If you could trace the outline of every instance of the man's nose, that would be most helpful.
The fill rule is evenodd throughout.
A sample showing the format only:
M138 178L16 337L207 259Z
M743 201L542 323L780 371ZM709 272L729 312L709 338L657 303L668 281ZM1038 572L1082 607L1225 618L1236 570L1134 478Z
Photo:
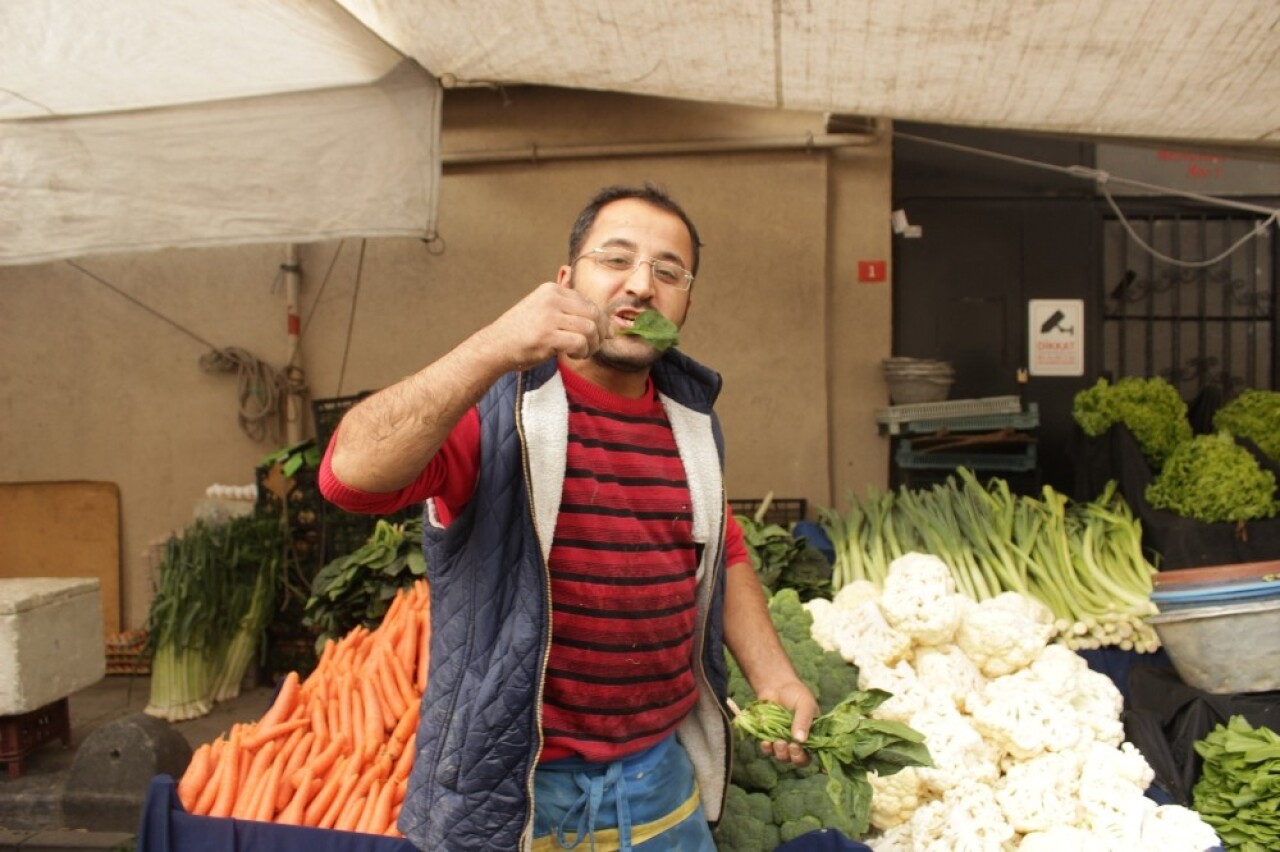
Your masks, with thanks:
M651 294L654 289L652 260L637 260L636 265L627 276L626 283L627 292L638 294Z

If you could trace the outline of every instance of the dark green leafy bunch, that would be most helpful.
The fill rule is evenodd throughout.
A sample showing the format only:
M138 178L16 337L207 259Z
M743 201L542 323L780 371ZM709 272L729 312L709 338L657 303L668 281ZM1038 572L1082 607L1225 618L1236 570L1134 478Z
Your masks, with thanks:
M822 552L811 546L803 536L797 536L779 524L767 523L742 515L734 515L742 529L750 560L763 586L771 592L783 587L796 589L802 602L831 594L832 566Z
M1253 454L1237 443L1228 432L1220 432L1214 435L1200 435L1182 445L1169 457L1160 473L1146 488L1146 498L1155 507L1208 523L1237 522L1274 517L1277 512L1275 475L1261 468Z
M873 690L853 692L833 708L814 719L805 748L818 762L827 780L823 786L831 807L804 796L789 813L782 797L775 797L775 822L780 807L784 808L782 824L809 816L820 822L816 827L839 828L852 838L861 837L868 831L872 794L867 774L871 771L885 778L909 766L931 766L932 762L922 734L901 722L871 718L870 713L892 696L887 691ZM754 701L745 706L734 719L733 726L741 734L753 740L766 742L790 739L792 711L772 701Z
M1232 716L1225 725L1219 724L1193 747L1203 761L1200 778L1194 785L1192 806L1208 824L1215 828L1226 849L1241 852L1269 852L1280 848L1280 735L1265 726L1252 727L1243 716Z
M372 629L380 623L397 592L425 575L426 565L422 550L422 520L414 519L396 525L379 518L369 539L353 553L334 559L320 570L313 581L311 596L305 604L303 623L319 630L316 646L320 650L328 639L342 637L359 624Z
M1122 423L1132 432L1145 457L1157 470L1177 446L1191 439L1192 434L1186 404L1172 385L1160 377L1149 378L1125 377L1112 384L1101 377L1093 387L1076 393L1073 402L1073 417L1085 434L1095 437L1102 435L1115 424Z
M1271 459L1280 462L1280 392L1251 389L1243 392L1215 412L1213 422L1215 429L1227 431L1236 436L1247 438L1254 442L1261 451Z
M621 329L618 333L638 336L644 339L660 352L678 344L678 327L657 310L647 309L637 315L631 326Z

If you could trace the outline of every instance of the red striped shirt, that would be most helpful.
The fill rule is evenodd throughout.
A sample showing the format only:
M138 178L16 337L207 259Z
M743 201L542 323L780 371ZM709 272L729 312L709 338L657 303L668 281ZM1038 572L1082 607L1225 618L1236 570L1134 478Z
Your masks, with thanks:
M563 371L569 403L569 437L565 484L550 559L553 610L552 643L544 691L544 761L574 755L593 761L611 760L649 747L671 731L696 703L697 689L691 665L695 620L695 576L700 550L691 538L692 508L685 474L664 409L652 388L638 401L609 394L568 370Z

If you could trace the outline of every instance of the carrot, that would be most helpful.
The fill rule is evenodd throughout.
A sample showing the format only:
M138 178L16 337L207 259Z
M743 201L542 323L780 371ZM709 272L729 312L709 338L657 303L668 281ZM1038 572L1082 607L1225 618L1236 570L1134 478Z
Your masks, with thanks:
M367 758L372 758L382 743L385 730L383 726L383 719L381 705L377 697L373 679L367 678L361 681L361 693L364 705L364 753Z
M348 738L353 745L356 743L356 729L353 723L353 696L349 676L345 671L338 680L336 689L339 708L339 731Z
M417 667L414 684L418 694L424 693L427 687L430 656L431 622L429 611L423 617L419 632L419 646L416 663Z
M370 824L377 805L377 800L384 786L383 782L375 781L366 797L361 813L355 824L355 830L359 832L370 833Z
M406 780L411 773L416 753L416 731L409 734L409 736L396 760L393 770L393 777L401 781Z
M365 750L367 746L367 729L365 725L364 710L363 690L357 691L355 684L347 680L350 694L351 714L351 730L353 749L353 753L358 760L364 760Z
M332 827L336 830L340 830L353 831L357 821L365 803L365 797L358 797L350 800L344 808L341 814Z
M290 718L298 703L300 683L300 677L297 671L290 671L282 681L277 691L275 699L271 706L258 722L259 729L269 728Z
M279 747L278 741L270 740L254 754L247 773L237 792L231 815L236 818L251 819L256 811L255 805L257 797L262 793L271 764L272 759ZM250 753L247 749L246 754Z
M318 754L308 759L305 765L294 770L290 776L290 780L295 786L301 784L303 770L310 768L316 777L324 777L342 754L344 760L347 744L345 737L339 736L328 743Z
M326 778L323 785L308 804L304 812L304 824L310 826L330 827L332 822L325 826L324 820L337 799L339 792L344 788L353 787L357 779L353 773L345 772L348 758L345 754L335 763L333 770Z
M421 699L415 699L406 708L401 715L388 740L388 750L393 753L393 757L398 755L405 744L416 730L418 722Z
M295 772L302 767L311 754L313 744L316 738L313 732L299 729L300 739L294 743L287 742L275 760L283 764L282 776L276 800L277 811L283 810L292 798L300 781L295 781Z
M316 790L314 783L317 779L314 772L310 766L306 766L301 781L297 786L286 806L281 811L275 822L290 825L302 825L305 814L305 810L309 800Z
M325 709L325 703L319 699L315 699L310 703L309 710L309 714L311 722L311 728L318 740L322 741L326 741L330 738Z
M396 658L410 671L414 671L415 661L418 644L418 633L420 628L421 614L413 608L406 607L405 618L405 627L399 634L393 644Z
M282 761L276 759L271 762L269 771L264 782L263 789L258 799L256 810L249 817L258 821L271 821L277 811L276 802L284 766Z
M184 807L188 812L192 812L200 793L209 782L213 770L212 753L212 744L206 743L196 749L186 769L183 773L177 788L178 797Z
M349 773L343 780L317 824L320 828L334 828L345 809L356 797L352 795L360 777L354 773Z
M387 689L395 716L398 720L405 707L416 696L399 659L388 653L382 660L383 676L388 679L389 684Z
M375 803L368 821L363 827L364 831L374 834L383 834L392 818L393 800L396 794L396 782L388 780L382 784L378 792Z
M261 722L253 733L247 737L243 745L247 750L256 751L264 746L268 741L272 741L305 727L310 724L310 718L292 718L288 720L264 727Z
M219 762L219 770L212 784L217 792L206 814L213 817L230 817L234 804L239 783L240 765L242 763L238 729L233 727L230 741L224 749L222 757Z
M208 815L218 793L220 780L227 773L225 756L226 750L223 746L225 741L219 736L210 752L211 769L209 779L201 790L194 807L190 809L191 813L197 815Z

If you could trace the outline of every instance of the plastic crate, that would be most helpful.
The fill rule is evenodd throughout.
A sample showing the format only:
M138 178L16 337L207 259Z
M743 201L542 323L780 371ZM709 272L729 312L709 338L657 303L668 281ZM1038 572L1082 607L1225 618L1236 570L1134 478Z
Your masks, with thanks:
M989 451L975 452L921 451L913 448L911 440L903 439L894 458L898 467L906 469L946 469L967 468L978 471L1029 471L1035 469L1037 462L1036 446L1032 444L1018 444L1011 447L992 447Z
M807 511L807 500L803 498L774 498L770 500L762 521L785 526L805 519ZM731 511L735 514L753 518L766 498L756 499L732 499L728 501Z
M22 776L24 759L37 748L55 739L60 739L65 746L71 743L70 721L68 701L65 697L37 709L24 713L0 717L0 763L8 764L8 774L12 779Z
M942 432L972 432L993 431L1004 429L1030 430L1039 427L1038 403L1028 403L1026 411L1008 414L994 414L914 420L901 423L900 431L909 434L924 435Z
M1022 402L1018 396L1002 396L974 399L967 399L893 406L876 409L876 422L886 427L891 434L899 434L905 424L920 421L941 421L997 415L1020 414L1023 410Z

